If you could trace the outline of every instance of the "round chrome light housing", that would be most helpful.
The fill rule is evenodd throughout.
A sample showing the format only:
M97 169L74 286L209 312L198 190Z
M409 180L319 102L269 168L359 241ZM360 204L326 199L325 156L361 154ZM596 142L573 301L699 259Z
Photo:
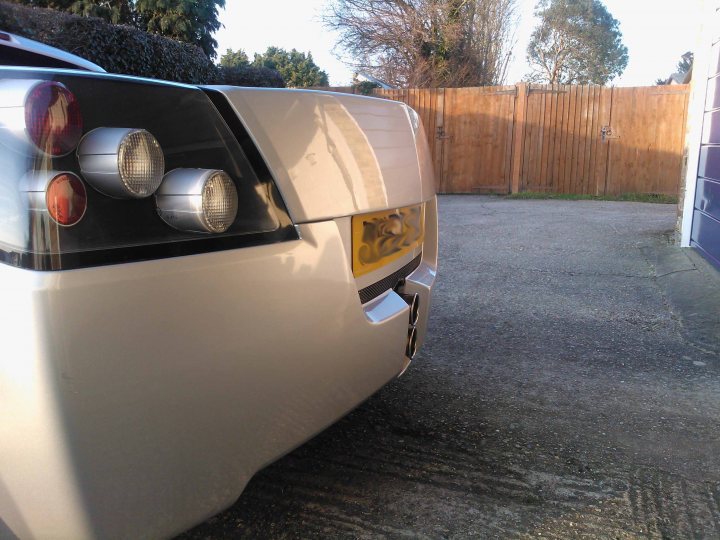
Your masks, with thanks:
M237 190L234 183L226 172L219 170L197 169L176 169L166 174L156 194L156 199L158 214L169 225L180 230L194 232L223 233L232 225L237 214L238 204Z
M162 149L153 135L143 129L121 128L97 128L85 135L79 145L77 153L83 177L97 190L109 196L117 198L144 198L153 194L159 186L163 177L165 164Z
M28 211L48 215L54 222L63 227L70 227L81 221L87 209L87 195L85 187L81 179L71 172L47 170L43 171L33 171L22 178L19 185L20 191L25 193L28 198Z

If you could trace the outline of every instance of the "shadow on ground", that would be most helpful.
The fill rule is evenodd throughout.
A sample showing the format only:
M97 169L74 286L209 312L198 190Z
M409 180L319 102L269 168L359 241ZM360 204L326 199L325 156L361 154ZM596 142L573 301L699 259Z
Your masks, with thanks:
M718 537L720 526L720 356L695 342L682 325L688 325L658 271L658 258L672 250L666 239L675 219L675 206L617 202L515 201L485 197L446 196L441 198L441 264L427 344L409 371L318 437L256 475L236 505L185 534L182 538L436 537Z

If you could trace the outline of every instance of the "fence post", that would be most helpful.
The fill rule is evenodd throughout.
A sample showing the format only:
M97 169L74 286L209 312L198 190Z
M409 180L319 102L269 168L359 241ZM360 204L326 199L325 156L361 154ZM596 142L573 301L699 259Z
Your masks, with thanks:
M528 85L525 83L520 83L516 85L517 91L513 118L514 128L512 146L512 161L510 189L511 193L518 193L520 190L520 178L523 164L522 161L524 145L528 90Z
M444 118L445 92L445 88L437 88L435 95L436 100L434 105L436 117L435 118L435 125L436 133L432 134L435 140L435 146L431 150L433 153L433 162L436 181L436 191L439 193L444 193L446 189L446 183L444 163L444 144L445 140L438 134L444 131Z

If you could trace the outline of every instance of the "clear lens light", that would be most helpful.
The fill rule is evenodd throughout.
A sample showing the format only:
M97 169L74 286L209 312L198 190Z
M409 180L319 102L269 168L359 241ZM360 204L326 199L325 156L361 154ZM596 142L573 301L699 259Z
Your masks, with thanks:
M231 177L225 171L212 169L174 169L166 174L156 194L156 203L159 216L169 225L179 230L206 233L225 233L234 222L238 209L238 198L237 189Z
M202 204L205 222L209 230L216 233L221 233L226 231L234 221L237 213L238 205L238 199L235 185L226 173L219 171L210 177L206 182L203 188L202 195Z
M164 171L164 155L157 140L148 131L138 130L132 132L125 137L120 145L118 156L118 166L121 178L127 189L134 196L140 198L153 194L161 183Z
M83 175L87 182L100 192L111 197L120 198L142 198L150 196L158 189L163 177L165 164L162 149L153 135L144 129L100 127L88 132L80 142L77 153L80 167Z

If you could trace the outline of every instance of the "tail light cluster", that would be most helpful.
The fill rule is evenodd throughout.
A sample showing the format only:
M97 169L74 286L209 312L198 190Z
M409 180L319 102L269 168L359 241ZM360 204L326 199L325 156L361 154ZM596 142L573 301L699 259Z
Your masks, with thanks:
M206 94L196 88L104 75L70 75L0 69L0 164L6 175L0 179L0 258L7 263L38 269L59 269L203 252L282 240L291 237L291 223L270 175L236 116L223 118Z
M162 183L165 169L164 155L158 142L152 134L144 129L98 127L82 136L82 115L76 98L63 84L53 81L24 80L19 83L27 91L24 99L17 106L24 108L24 126L14 126L13 132L20 135L18 145L26 138L32 143L25 150L44 153L49 156L62 156L76 149L82 177L99 192L114 198L142 198L152 196ZM237 193L232 182L224 172L198 169L175 169L169 173L168 186L164 189L159 214L168 224L179 229L197 232L224 233L234 221L237 208ZM60 173L52 178L45 187L46 208L51 218L62 226L76 225L84 215L87 198L82 180L72 173ZM216 208L223 208L225 212L219 217ZM219 178L225 188L217 188ZM210 184L217 187L207 189Z

